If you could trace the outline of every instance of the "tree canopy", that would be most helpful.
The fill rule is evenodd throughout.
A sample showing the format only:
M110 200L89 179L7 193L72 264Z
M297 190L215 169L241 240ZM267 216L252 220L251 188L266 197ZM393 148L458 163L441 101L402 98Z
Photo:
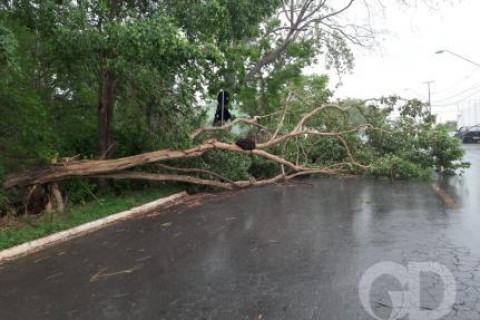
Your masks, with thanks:
M302 69L316 63L323 63L342 72L353 67L352 46L369 46L375 41L376 32L367 20L355 19L351 12L368 9L378 5L378 1L334 0L160 0L154 1L136 0L0 0L0 177L29 168L62 162L62 158L79 155L80 159L112 159L163 149L183 150L196 145L190 135L195 129L204 127L218 91L224 88L232 93L236 112L251 117L285 116L262 124L265 130L249 127L241 131L262 138L262 131L283 134L294 128L294 124L313 108L330 102L333 93L327 87L328 79L325 75L305 76ZM356 107L345 113L326 112L308 122L312 130L347 131L362 123L400 133L401 138L372 131L368 133L370 147L364 147L361 136L356 131L344 137L354 154L368 162L375 162L373 157L384 160L385 168L376 170L371 174L392 175L386 168L397 166L399 160L414 164L423 163L415 177L436 165L448 168L462 153L456 149L450 158L443 154L459 146L450 140L447 147L439 138L437 151L433 152L429 144L444 133L423 115L411 113L423 109L415 103L404 104L399 123L390 123L387 110L399 106L394 103L375 107L365 102L351 101ZM313 140L291 139L268 150L292 160L303 150L305 164L320 163L324 165L341 162L348 154L342 141L320 136ZM279 172L264 159L230 155L212 150L194 164L207 170L223 166L231 175L228 180L268 177ZM214 139L233 142L235 133L216 130ZM419 128L419 123L429 124Z

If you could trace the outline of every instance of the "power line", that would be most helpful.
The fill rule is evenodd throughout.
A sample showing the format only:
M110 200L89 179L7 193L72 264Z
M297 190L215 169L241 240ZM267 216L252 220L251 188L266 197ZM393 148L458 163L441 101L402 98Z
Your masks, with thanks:
M434 95L436 95L436 93L441 92L447 92L455 88L466 80L470 78L476 73L479 71L480 71L480 68L476 68L476 69L456 82L452 85L445 89L440 90L436 90L431 93Z
M434 107L447 107L453 105L458 104L464 101L478 93L480 93L480 90L478 90L460 100L454 102L441 104L435 104Z
M472 90L474 90L480 88L480 82L478 83L477 83L473 86L462 91L456 94L434 101L437 103L441 103L445 101L447 101L453 98L456 98Z

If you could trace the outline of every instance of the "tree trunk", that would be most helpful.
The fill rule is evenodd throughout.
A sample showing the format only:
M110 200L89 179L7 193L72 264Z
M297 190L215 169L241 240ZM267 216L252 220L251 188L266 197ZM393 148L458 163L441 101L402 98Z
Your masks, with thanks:
M302 117L293 129L286 133L281 133L284 126L284 120L290 99L287 99L284 112L281 116L275 132L268 134L269 140L256 144L256 148L252 150L245 150L236 144L230 144L211 139L189 149L183 150L172 150L166 149L115 159L66 161L39 168L36 168L7 176L2 184L2 188L6 189L51 183L73 177L83 177L120 179L121 178L150 180L157 181L177 181L214 186L228 189L232 188L268 184L306 174L330 174L349 173L351 169L345 168L346 164L364 171L369 169L371 165L365 165L356 161L343 135L353 134L364 128L374 128L369 124L362 125L348 130L328 132L309 128L305 124L308 120L318 114L327 110L335 110L341 113L347 112L350 108L332 104L327 104L319 106ZM199 157L212 149L239 153L252 154L289 169L276 178L257 181L230 181L219 174L206 171L200 168L177 168L169 166L159 165L164 169L186 173L186 175L163 174L137 171L125 172L127 170L165 161L171 161ZM277 155L268 151L275 146L284 144L289 139L296 139L299 137L327 137L336 138L344 148L345 159L334 165L312 167L308 165L308 161L302 164L291 162L282 155ZM205 131L226 130L238 123L247 124L256 127L267 129L257 122L259 118L255 117L251 119L237 118L232 122L221 127L205 128L197 131L190 137L194 138ZM207 174L214 177L214 180L197 177L188 177L188 173L197 174ZM110 133L108 123L99 123L104 132ZM107 95L113 101L113 90L114 84L113 81ZM105 104L102 99L101 106L104 111ZM100 117L105 115L99 112ZM301 152L299 147L296 152Z
M98 111L98 138L99 156L104 159L110 158L112 151L113 136L112 133L114 109L114 105L115 95L114 97L115 81L114 76L112 71L105 71L102 72L99 84Z
M115 81L113 71L105 69L106 55L102 54L100 58L100 68L98 94L98 107L97 111L98 125L98 141L99 155L100 159L107 159L111 157L113 149L113 139L112 134L114 106L114 100L115 98L114 93ZM97 182L98 190L105 190L107 187L107 180L100 178Z

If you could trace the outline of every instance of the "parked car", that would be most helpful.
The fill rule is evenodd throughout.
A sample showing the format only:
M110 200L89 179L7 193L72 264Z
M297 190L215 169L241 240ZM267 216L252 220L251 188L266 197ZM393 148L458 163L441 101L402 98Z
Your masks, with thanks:
M456 136L461 139L463 143L475 143L479 141L480 141L480 125L476 125L474 126L467 126L461 127L458 131Z

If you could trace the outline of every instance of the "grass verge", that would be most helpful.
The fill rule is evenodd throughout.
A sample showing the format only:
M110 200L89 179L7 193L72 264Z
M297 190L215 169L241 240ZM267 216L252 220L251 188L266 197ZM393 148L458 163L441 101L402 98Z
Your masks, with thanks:
M2 250L58 232L110 215L133 208L134 207L184 190L179 186L165 185L160 187L137 191L128 192L119 196L115 195L108 195L98 198L98 200L81 205L75 205L69 208L63 213L54 212L44 214L40 216L30 216L18 218L2 218L9 221L4 221L4 226L0 228L0 250Z

